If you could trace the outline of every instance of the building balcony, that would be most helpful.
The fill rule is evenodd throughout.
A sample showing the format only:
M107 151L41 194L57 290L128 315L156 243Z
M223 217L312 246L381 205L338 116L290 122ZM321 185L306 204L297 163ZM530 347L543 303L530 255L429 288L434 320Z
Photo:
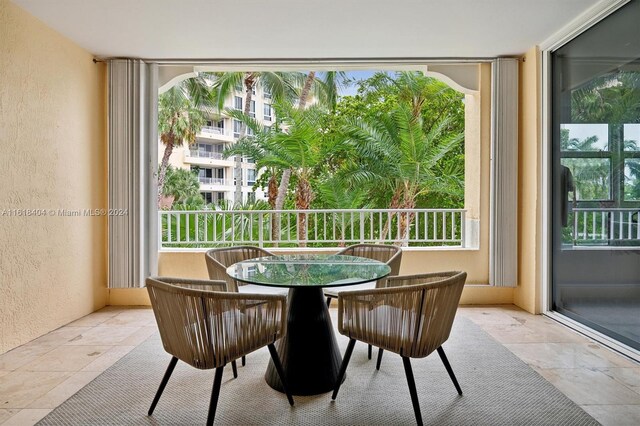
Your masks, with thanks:
M188 149L184 151L184 163L202 166L234 167L234 163L233 158L225 159L222 153L216 152L211 152L194 149Z
M203 126L200 131L196 136L201 139L208 140L216 140L226 142L233 142L234 140L233 136L230 131L220 127Z
M233 181L221 178L199 177L200 187L200 191L213 192L219 192L232 191L234 188Z

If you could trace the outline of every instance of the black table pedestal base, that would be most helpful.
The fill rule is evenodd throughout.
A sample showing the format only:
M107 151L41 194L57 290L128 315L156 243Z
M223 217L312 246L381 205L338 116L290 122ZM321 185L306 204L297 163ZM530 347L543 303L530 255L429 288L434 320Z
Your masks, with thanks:
M277 343L277 348L283 367L289 391L294 395L314 395L328 392L334 389L342 360L334 333L330 317L322 289L318 287L290 288L288 299L288 308L287 329L285 334ZM272 361L270 361L265 376L267 383L276 390L283 392L282 384Z

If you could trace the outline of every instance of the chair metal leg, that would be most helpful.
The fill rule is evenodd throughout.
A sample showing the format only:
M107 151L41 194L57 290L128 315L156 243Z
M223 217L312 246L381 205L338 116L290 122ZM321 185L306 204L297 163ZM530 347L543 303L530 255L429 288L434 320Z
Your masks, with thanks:
M332 394L332 400L335 400L336 398L342 382L352 353L355 345L356 339L350 339L340 368L336 383L336 386Z
M154 398L150 407L148 411L148 415L151 416L158 402L175 367L179 358L172 357L162 380Z
M377 359L376 368L378 370L380 370L380 367L383 354L384 350L381 348L379 348L378 351L378 355Z
M372 358L372 345L370 344L368 344L368 359L371 360Z
M234 378L236 378L238 377L237 368L236 360L235 360L231 362L232 369Z
M214 422L215 416L221 384L223 371L224 371L224 366L216 368L216 369L212 391L211 396L206 426L212 426Z
M419 426L423 425L417 392L416 389L415 382L410 361L410 358L402 356L403 362L408 384L413 406L417 424Z
M269 344L268 348L275 367L280 379L284 391L291 406L293 406L294 402L293 398L287 387L284 371L278 354L273 344Z
M241 360L242 362L242 363L243 368L246 364L246 356L242 356Z
M328 309L330 306L332 298L331 297L327 297L326 301Z
M437 351L455 387L459 395L463 395L461 388L449 363L444 351L442 347L437 347Z

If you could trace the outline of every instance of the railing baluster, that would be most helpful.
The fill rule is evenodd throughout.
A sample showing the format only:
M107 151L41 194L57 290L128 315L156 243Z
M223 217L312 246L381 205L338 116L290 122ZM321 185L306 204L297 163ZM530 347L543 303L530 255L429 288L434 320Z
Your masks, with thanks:
M354 241L354 215L352 211L350 214L350 229L351 241Z
M461 247L465 247L467 246L466 241L466 211L462 210L464 211L460 211L461 229L460 241L460 245Z
M442 221L443 219L442 226L442 237L443 241L446 241L446 213L444 212L442 212Z
M369 212L369 228L370 232L369 237L369 241L372 242L374 241L374 230L373 226L374 218L374 212Z
M619 239L623 239L624 232L623 231L623 213L621 212L619 212L619 234Z
M627 214L627 219L628 235L628 239L632 239L632 214L633 213L629 212Z
M199 213L195 213L195 240L197 244L200 240L199 235Z
M208 233L208 228L209 214L205 212L204 215L204 243L209 242Z
M177 223L176 232L176 236L177 242L181 243L181 234L180 230L181 222L181 218L182 217L178 216L176 218L176 225Z
M222 242L226 242L226 216L225 212L221 212L222 220L222 227L221 234L222 238L221 240Z
M434 210L434 212L432 212L433 224L433 230L432 241L436 241L438 240L437 237L437 214Z

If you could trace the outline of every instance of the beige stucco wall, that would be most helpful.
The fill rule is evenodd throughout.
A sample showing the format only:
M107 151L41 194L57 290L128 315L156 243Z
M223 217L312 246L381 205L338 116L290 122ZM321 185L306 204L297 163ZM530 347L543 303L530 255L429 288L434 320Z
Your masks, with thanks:
M52 30L7 0L0 0L0 180L0 354L6 351L104 306L107 300L106 281L106 217L60 217L49 212L39 217L17 217L2 215L3 209L67 209L102 208L106 206L105 70L103 64L94 64L90 54Z
M520 66L520 96L519 113L520 117L519 128L519 200L518 217L519 229L518 242L519 276L518 280L519 284L514 293L514 303L529 312L540 313L540 301L541 277L540 273L542 228L541 223L541 175L540 92L540 52L535 46L526 53Z

